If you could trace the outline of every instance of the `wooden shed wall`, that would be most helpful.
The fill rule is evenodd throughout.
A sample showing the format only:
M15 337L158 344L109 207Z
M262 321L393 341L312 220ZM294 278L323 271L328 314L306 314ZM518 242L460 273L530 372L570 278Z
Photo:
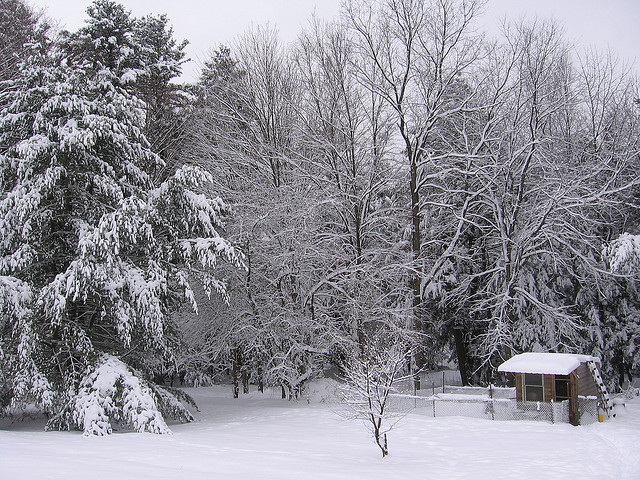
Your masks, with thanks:
M543 375L543 380L542 378L544 394L544 401L548 402L553 398L555 398L555 375ZM516 391L516 401L522 401L524 397L524 374L520 373L514 373L515 377Z
M544 401L548 402L555 398L555 375L543 375L544 399Z
M577 386L577 394L581 396L598 396L599 392L596 384L586 363L582 363L572 374L572 388L574 392ZM544 401L550 401L555 398L556 394L555 389L555 375L543 375ZM515 373L516 398L519 402L523 400L524 382L524 374L519 373Z
M586 363L582 363L575 371L578 381L578 395L585 396L599 396L598 388L588 367Z

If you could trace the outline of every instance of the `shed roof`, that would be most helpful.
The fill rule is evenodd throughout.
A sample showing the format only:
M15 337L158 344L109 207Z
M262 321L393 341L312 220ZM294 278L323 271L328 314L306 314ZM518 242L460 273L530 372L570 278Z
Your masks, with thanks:
M599 358L586 355L572 354L550 353L535 353L531 352L516 355L502 364L498 368L498 372L524 373L568 375L583 363L589 361L601 362Z

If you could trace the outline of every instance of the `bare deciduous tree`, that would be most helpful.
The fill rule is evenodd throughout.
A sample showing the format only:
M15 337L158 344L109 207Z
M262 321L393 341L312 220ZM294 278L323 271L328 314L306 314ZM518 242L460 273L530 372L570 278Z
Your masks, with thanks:
M410 211L411 252L410 283L412 293L413 327L416 331L426 331L427 327L421 308L422 301L421 278L425 267L424 244L430 240L423 235L424 208L423 189L419 186L425 163L434 150L447 144L442 135L443 123L466 105L474 92L468 92L458 100L452 95L465 71L477 60L481 50L472 35L472 22L481 7L480 1L462 2L454 1L394 0L381 4L366 2L348 2L346 8L348 20L356 35L357 51L363 58L362 66L358 73L361 80L372 91L383 98L393 110L401 154L405 157L409 180L408 188ZM424 354L420 352L416 359L418 369L425 365ZM415 384L419 388L418 376Z
M346 412L349 417L362 420L367 427L381 451L383 458L389 454L388 433L402 416L403 412L392 408L392 394L399 392L398 384L409 377L403 376L406 365L406 358L411 354L409 349L400 341L390 341L389 336L378 336L368 339L365 351L351 358L344 367L344 379L345 383L341 390L341 402L346 408Z

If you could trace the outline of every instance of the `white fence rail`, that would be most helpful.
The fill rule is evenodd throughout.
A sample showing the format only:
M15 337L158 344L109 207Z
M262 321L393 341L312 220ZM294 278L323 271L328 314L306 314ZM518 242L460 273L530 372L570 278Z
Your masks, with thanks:
M390 398L390 409L397 412L422 414L435 417L452 416L460 416L502 421L521 420L541 421L551 423L569 423L569 401L557 402L532 402L518 401L514 399L478 398L439 398L438 396L426 397L403 395L395 395ZM580 398L578 404L580 424L594 423L598 419L597 400L589 398Z

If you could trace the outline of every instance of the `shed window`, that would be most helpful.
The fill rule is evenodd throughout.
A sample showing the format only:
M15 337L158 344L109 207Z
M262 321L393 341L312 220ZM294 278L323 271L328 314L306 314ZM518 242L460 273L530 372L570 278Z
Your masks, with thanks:
M541 374L524 374L524 392L526 401L543 401L544 399L543 382Z

